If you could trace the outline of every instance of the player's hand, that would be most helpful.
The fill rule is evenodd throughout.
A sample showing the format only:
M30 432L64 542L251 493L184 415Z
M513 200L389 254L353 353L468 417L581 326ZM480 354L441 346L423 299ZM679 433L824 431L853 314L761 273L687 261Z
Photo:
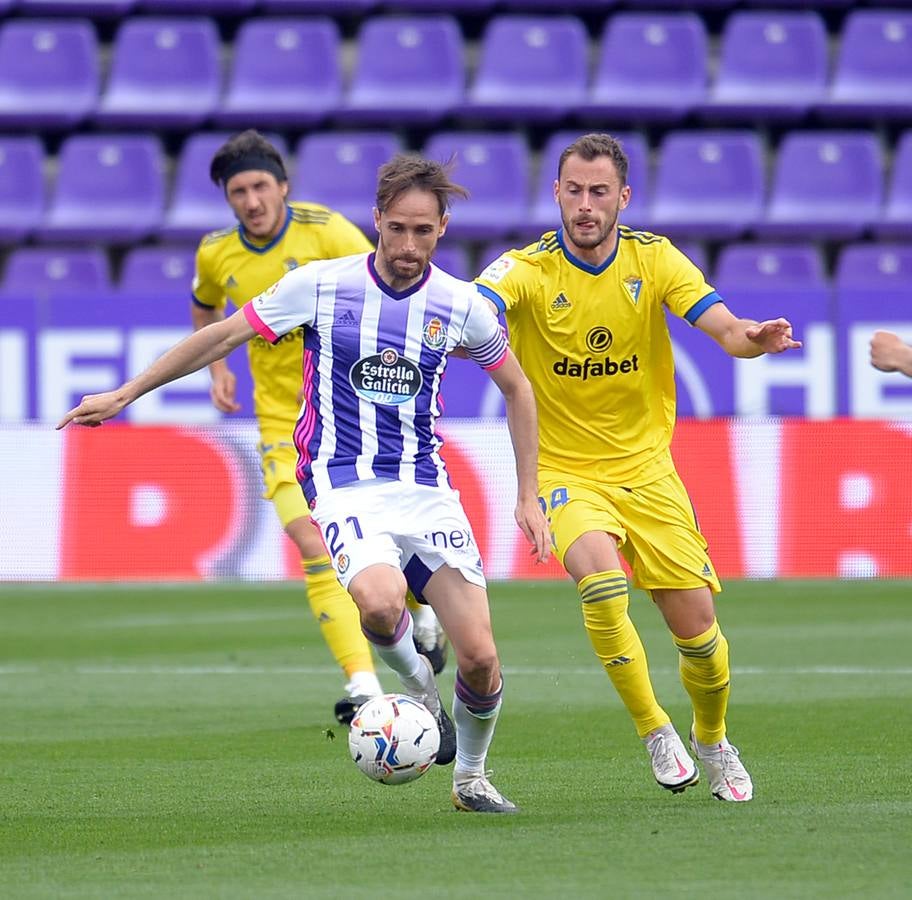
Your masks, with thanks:
M55 427L57 431L72 423L89 427L96 427L116 415L129 404L119 391L111 391L100 394L84 396L80 404L68 412Z
M745 336L751 341L756 344L766 353L779 353L789 349L801 348L802 343L793 339L791 324L784 317L747 326L745 330Z
M532 497L527 499L520 498L517 503L515 514L516 521L526 538L532 546L532 553L538 563L546 563L550 557L551 551L551 538L549 526L537 497Z
M236 413L242 408L236 399L236 377L229 369L224 368L213 374L210 391L210 395L213 405L220 411L226 413Z
M909 352L905 344L896 334L884 331L876 331L870 342L870 359L872 366L883 372L893 372L898 370L901 366L903 355Z

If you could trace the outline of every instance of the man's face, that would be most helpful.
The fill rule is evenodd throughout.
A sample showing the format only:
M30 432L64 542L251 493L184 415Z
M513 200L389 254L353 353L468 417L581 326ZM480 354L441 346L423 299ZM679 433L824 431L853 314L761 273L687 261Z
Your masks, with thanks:
M382 212L374 208L375 227L378 233L377 256L381 264L381 273L392 279L391 286L404 288L418 279L424 271L437 245L439 239L445 233L448 215L441 216L436 195L430 191L414 188L400 195Z
M270 172L259 170L249 170L240 172L229 179L225 187L228 202L247 235L257 240L269 240L277 235L283 226L286 215L285 200L288 190L288 182L280 181Z
M614 163L608 156L600 156L588 162L574 153L565 160L559 179L554 186L555 197L559 205L565 236L576 246L583 249L594 249L607 240L617 226L619 212L626 207L630 199L630 185L622 186Z

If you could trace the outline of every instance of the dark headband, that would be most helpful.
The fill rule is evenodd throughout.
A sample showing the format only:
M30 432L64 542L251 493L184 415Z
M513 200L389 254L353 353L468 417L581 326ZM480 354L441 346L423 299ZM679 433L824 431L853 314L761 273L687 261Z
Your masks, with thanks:
M279 182L287 181L287 175L283 166L274 159L261 154L251 153L238 158L227 165L222 176L222 185L226 186L229 180L238 173L251 170L265 171L274 175Z

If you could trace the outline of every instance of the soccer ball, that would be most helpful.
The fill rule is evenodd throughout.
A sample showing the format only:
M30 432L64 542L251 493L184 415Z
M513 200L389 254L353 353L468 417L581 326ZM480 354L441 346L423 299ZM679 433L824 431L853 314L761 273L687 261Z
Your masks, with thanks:
M440 742L440 735L435 718L423 704L405 695L387 694L370 700L359 708L351 724L349 732L349 746L352 758L360 770L372 780L389 785L400 784L416 780L435 762Z

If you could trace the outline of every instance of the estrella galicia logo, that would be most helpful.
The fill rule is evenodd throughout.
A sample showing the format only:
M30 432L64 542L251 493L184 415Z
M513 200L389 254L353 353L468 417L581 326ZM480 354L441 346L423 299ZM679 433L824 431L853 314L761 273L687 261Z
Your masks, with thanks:
M393 348L386 348L379 353L359 359L350 369L349 378L351 384L358 396L370 402L385 405L399 405L416 397L420 390L423 382L421 371L414 363L402 357Z
M431 349L439 349L444 346L447 336L447 331L445 326L438 317L434 316L425 326L423 332L423 341Z
M613 342L613 335L609 329L601 326L598 326L591 329L586 336L586 345L590 352L595 353L604 353L609 350Z

